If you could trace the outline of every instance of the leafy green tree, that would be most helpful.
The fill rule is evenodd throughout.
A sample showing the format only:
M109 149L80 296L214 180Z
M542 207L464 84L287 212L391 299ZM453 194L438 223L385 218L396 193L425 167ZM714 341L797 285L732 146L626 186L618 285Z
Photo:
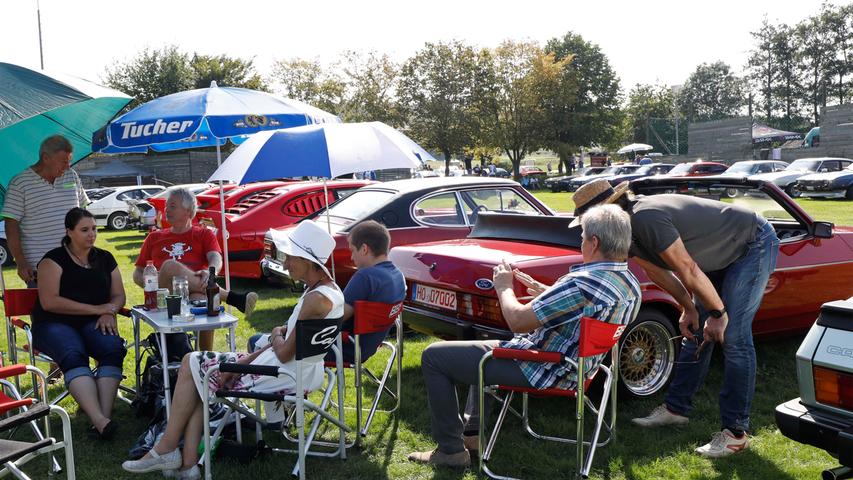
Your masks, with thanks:
M213 56L195 54L190 62L191 66L195 73L195 88L208 88L212 81L216 81L219 87L236 87L266 91L267 87L260 76L256 72L252 61L229 57L225 55Z
M750 33L755 41L755 46L750 52L748 60L748 78L757 88L764 117L768 122L772 120L774 111L778 108L775 89L779 75L777 51L776 50L779 34L778 28L769 22L765 16L759 29Z
M826 105L827 70L832 58L832 51L831 36L826 24L822 20L819 14L801 22L796 26L795 33L797 40L801 46L800 53L802 73L802 81L804 88L804 99L811 108L811 113L814 124L819 124L819 110L822 105Z
M309 60L297 58L281 60L274 63L271 77L274 84L278 85L278 91L290 98L302 101L318 108L334 113L340 112L344 97L345 85L339 76L331 71L325 70L318 60Z
M345 86L345 98L341 112L342 117L346 122L381 121L395 127L402 127L405 123L396 96L396 88L400 67L386 54L381 54L375 51L364 53L352 51L346 51L342 56L338 64L343 73L342 80Z
M134 99L129 106L131 108L154 99L170 94L194 88L196 84L196 76L190 61L190 55L179 50L177 46L171 45L158 50L144 49L139 54L126 62L116 62L111 66L107 68L104 83L111 87L131 95Z
M706 63L700 64L688 78L682 88L678 99L681 113L689 122L707 121L734 117L740 114L746 103L745 94L745 88L743 80L732 73L731 68L723 62L719 61L711 64Z
M790 26L783 24L778 26L776 36L772 46L777 72L775 91L778 93L780 107L784 116L779 126L785 129L800 129L803 119L800 110L800 100L803 89L799 78L800 66L798 60L800 46L796 43L797 38Z
M551 112L562 118L553 118L557 130L556 139L551 147L560 155L561 163L566 165L572 152L584 147L607 144L617 137L621 127L622 116L620 110L622 99L619 79L599 45L584 40L582 36L569 31L561 38L555 38L548 41L544 51L554 53L556 62L571 57L571 61L564 70L565 79L561 87L568 96L574 84L574 101L565 103L565 112L559 113L558 108Z
M828 42L832 47L830 51L827 66L827 73L828 95L836 96L838 103L842 104L849 99L850 81L845 79L851 72L853 57L853 43L850 38L853 34L853 3L838 7L824 3L820 16L821 23L825 26Z
M513 167L516 180L520 179L520 162L527 154L544 146L555 132L551 121L555 111L564 111L571 105L573 98L570 91L568 102L560 94L565 68L572 58L556 61L553 53L547 54L534 42L519 42L508 40L500 44L492 53L495 84L491 92L494 96L491 113L493 134L490 144L500 148L506 153Z
M476 73L478 69L478 54L473 48L458 41L446 43L428 43L402 65L397 88L402 109L410 135L424 147L440 151L445 157L445 170L448 175L450 160L453 154L462 154L465 148L473 146L475 118L474 109L476 90Z
M656 147L655 150L669 150L668 146L651 137L649 127L650 119L670 118L674 116L675 97L671 88L658 84L638 84L628 93L628 102L626 106L624 119L626 132L628 136L625 141L632 143L649 143Z

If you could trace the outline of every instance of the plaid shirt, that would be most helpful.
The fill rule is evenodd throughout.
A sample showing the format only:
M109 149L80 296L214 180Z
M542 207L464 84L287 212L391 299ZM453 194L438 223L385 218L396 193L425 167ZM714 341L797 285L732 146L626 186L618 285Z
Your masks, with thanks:
M637 316L641 302L641 292L638 280L628 269L626 262L595 262L571 267L569 274L563 276L551 287L534 299L531 304L534 312L541 326L532 332L516 336L512 339L501 343L502 348L535 349L546 351L557 351L576 360L577 356L581 317L586 316L610 323L627 324ZM541 389L551 387L573 389L577 386L577 372L560 364L522 361L520 365L521 370L533 387ZM600 364L604 355L585 358L585 371L591 374Z

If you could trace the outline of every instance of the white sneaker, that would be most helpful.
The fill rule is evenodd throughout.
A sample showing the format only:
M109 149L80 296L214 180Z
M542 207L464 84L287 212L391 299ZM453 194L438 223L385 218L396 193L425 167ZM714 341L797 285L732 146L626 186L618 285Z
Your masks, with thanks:
M633 418L632 423L639 426L646 427L651 427L671 425L684 425L689 422L689 418L672 412L667 408L665 404L661 404L652 411L648 416L639 418Z
M176 470L180 468L182 464L182 458L181 451L177 449L166 454L159 454L152 448L149 452L152 456L147 458L142 458L138 460L130 460L123 462L122 467L124 470L132 473L143 473L167 470Z
M244 318L248 319L252 314L255 308L256 304L258 300L258 295L254 292L248 292L246 295L246 301L244 313Z
M748 448L749 444L748 438L746 434L739 438L735 437L729 429L725 429L720 432L714 433L710 442L702 446L696 448L695 452L707 458L721 458Z

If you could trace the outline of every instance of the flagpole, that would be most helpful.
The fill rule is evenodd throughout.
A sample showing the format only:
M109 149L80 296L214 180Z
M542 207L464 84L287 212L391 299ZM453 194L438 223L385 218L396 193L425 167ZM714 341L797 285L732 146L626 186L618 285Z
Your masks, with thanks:
M44 70L43 52L42 43L42 31L40 17L40 4L39 0L36 0L37 4L37 17L39 37L39 43L40 61L41 69Z

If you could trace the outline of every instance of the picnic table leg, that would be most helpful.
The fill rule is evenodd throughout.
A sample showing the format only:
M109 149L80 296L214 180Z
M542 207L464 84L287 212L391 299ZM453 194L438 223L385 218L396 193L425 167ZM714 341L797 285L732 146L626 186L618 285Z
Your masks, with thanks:
M159 332L162 360L165 401L166 413L167 422L170 417L171 401L171 396L168 366L169 365L167 348L166 335L164 332Z

